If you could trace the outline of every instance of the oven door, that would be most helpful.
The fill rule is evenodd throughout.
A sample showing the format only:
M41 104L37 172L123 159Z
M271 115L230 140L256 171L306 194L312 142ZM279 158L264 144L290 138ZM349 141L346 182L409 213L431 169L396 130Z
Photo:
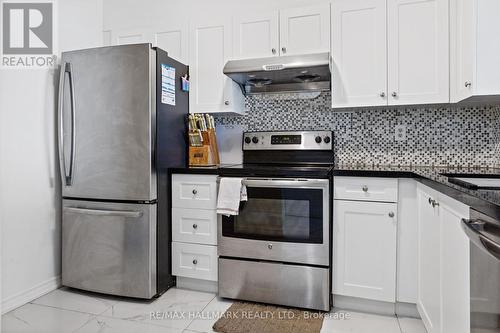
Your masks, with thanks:
M330 219L329 179L271 179L249 178L244 181L247 187L248 201L240 203L239 216L221 216L218 220L218 247L220 256L275 261L282 262L329 266L329 224Z

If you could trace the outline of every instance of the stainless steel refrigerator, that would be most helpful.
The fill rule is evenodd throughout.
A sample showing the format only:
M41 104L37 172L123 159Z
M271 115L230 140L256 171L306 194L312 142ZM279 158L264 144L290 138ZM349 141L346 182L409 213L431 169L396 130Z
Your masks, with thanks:
M169 57L167 52L147 44L137 44L63 52L59 84L58 128L60 169L62 181L62 284L74 288L109 294L142 298L151 298L165 291L176 282L171 274L169 195L168 167L186 165L185 118L188 113L188 92L183 91L182 77L188 78L188 67Z

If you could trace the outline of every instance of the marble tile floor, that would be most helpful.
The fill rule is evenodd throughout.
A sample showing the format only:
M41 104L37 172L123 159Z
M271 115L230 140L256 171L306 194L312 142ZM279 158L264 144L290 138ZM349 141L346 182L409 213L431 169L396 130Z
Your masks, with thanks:
M211 328L215 321L218 313L222 313L231 305L231 301L216 298L216 294L172 288L159 298L151 302L133 300L77 291L72 289L62 288L41 297L2 316L2 333L193 333L213 332ZM426 333L422 321L414 318L400 318L393 316L383 316L335 309L323 324L322 333Z

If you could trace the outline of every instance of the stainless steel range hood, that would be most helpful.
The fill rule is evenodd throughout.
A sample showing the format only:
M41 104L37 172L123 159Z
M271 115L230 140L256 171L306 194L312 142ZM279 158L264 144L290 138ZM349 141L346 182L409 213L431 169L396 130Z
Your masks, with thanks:
M320 53L314 54L274 57L228 61L224 67L223 72L238 84L241 88L244 94L296 92L313 91L329 91L331 83L330 58L330 53Z

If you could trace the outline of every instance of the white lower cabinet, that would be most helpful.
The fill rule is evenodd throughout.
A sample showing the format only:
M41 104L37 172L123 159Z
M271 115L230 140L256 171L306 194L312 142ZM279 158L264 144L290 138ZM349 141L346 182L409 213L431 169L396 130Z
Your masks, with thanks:
M172 179L172 210L171 214L172 232L172 274L177 277L190 278L200 280L217 281L217 215L216 211L217 193L217 176L211 175L173 174Z
M189 243L173 242L172 249L172 271L173 275L203 280L217 281L217 247L213 246Z
M370 202L335 200L334 205L334 252L333 293L339 295L363 298L389 302L395 302L396 290L396 284L397 214L397 203Z
M418 225L418 286L417 307L428 333L470 333L470 326L469 241L461 227L461 219L469 217L469 207L423 185L419 184L417 189Z
M441 322L441 267L440 246L441 231L438 212L432 205L432 200L437 197L437 192L433 191L423 192L419 187L417 191L419 228L418 235L418 283L417 306L420 314L429 333L440 332Z

